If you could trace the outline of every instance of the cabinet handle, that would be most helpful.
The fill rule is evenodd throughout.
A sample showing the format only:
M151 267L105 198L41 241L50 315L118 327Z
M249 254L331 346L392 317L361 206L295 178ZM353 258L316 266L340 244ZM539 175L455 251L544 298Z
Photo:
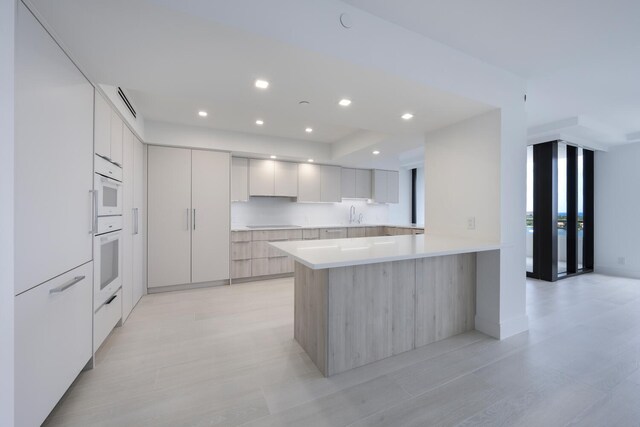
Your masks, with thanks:
M196 230L196 209L193 209L193 221L192 219L193 226L193 230Z
M139 227L138 208L133 208L132 211L133 209L134 225L133 223L134 229L134 235L138 235L139 233Z
M103 304L108 305L114 301L117 297L117 294L115 294L109 298L109 299Z
M98 211L98 207L97 190L89 190L89 192L92 196L93 202L93 211L91 217L91 221L92 225L91 229L89 233L93 234L97 233Z
M71 287L86 278L84 277L86 276L77 276L66 283L58 287L51 289L50 289L49 293L51 294L56 293L60 293Z

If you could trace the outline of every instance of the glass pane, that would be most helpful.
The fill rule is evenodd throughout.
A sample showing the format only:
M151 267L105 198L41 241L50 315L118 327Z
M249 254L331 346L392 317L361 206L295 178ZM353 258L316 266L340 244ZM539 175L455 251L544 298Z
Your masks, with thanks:
M558 218L557 222L558 260L557 269L559 274L567 273L567 185L567 147L565 143L558 143L558 186L557 190L558 194L557 214Z
M118 244L119 240L114 240L112 241L101 245L100 276L101 274L101 289L103 289L118 277L118 266L119 248Z
M534 230L533 223L533 211L534 201L533 192L533 146L527 146L527 182L526 205L526 264L527 272L533 272L533 234Z
M117 189L109 187L104 186L102 189L103 197L103 206L108 207L117 207Z
M583 243L584 241L583 237L584 199L584 174L583 149L578 147L578 171L577 192L578 206L577 213L578 211L577 225L578 229L577 233L578 243L578 268L579 270L583 268Z

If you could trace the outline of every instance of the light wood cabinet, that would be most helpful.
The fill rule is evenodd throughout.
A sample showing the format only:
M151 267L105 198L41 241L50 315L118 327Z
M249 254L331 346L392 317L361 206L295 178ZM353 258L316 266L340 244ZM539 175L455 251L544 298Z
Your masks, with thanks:
M148 207L149 270L148 287L156 287L225 280L229 278L229 191L230 161L227 153L153 146L148 148Z
M248 278L252 276L252 260L235 260L231 262L231 279L237 279Z
M233 231L231 234L231 241L234 242L250 242L252 239L252 232L250 231Z
M298 197L298 167L296 163L284 162L275 161L274 164L274 196L293 197Z
M301 232L303 232L303 239L306 240L310 240L319 239L319 229L305 229Z
M379 203L399 203L399 171L376 170L373 171L373 177L372 181L373 185L372 192L372 198Z
M240 260L248 260L252 258L252 242L231 242L231 259L235 261Z
M249 160L245 158L241 158L233 157L231 169L232 173L231 180L231 201L240 201L245 202L249 200Z
M349 227L347 233L347 237L350 238L366 237L366 227Z
M348 233L347 228L323 228L319 230L320 239L329 239L348 238Z

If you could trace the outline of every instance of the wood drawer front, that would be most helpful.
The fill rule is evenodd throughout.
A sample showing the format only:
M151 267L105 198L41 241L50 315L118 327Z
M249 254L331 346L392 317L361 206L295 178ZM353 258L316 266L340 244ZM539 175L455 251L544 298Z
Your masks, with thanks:
M366 227L365 235L368 237L384 236L385 235L384 231L384 227Z
M232 231L231 236L231 241L234 242L248 242L252 240L252 232L250 231Z
M15 297L15 420L17 426L40 426L92 356L92 327L93 305L92 297L93 279L93 266L90 262ZM85 277L63 291L51 293L50 291L70 283L83 276Z
M252 277L252 260L240 260L238 261L231 261L231 277L232 279Z
M279 257L277 258L264 258L252 260L252 276L260 276L292 273L294 268L294 261L289 257Z
M324 229L320 229L320 239L328 239L347 238L348 233L346 228L322 228Z
M366 227L352 227L348 228L347 234L349 238L366 237Z
M307 240L318 239L320 234L320 230L318 229L304 229L303 231L302 229L303 239Z
M268 241L253 241L252 244L252 259L282 257L287 255L277 249L270 246Z
M248 241L243 242L232 242L231 247L231 259L235 261L238 260L248 260L252 258L252 242Z
M109 304L104 304L95 312L94 319L94 351L97 351L107 337L122 317L122 288L115 295L116 298L112 300Z
M280 230L261 230L253 231L253 241L271 241L294 240L302 240L303 230L299 229L284 229Z

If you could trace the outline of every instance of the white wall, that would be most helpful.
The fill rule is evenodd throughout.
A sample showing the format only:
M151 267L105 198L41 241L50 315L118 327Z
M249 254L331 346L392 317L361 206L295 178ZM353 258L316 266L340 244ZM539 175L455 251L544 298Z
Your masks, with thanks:
M398 222L391 222L389 212L392 205L378 204L370 204L361 200L345 200L340 203L296 203L287 198L261 197L252 197L249 202L232 202L231 213L232 226L253 225L297 225L308 226L331 225L345 225L349 223L349 210L351 205L355 205L357 214L363 213L363 223L374 224L385 224L390 223L407 225L410 221Z
M525 215L526 163L526 118L523 105L515 103L498 110L487 113L427 135L425 145L425 228L427 234L443 234L501 242L501 250L478 254L477 300L476 307L476 329L495 337L504 338L527 330L525 266L525 239L522 222ZM475 230L468 230L467 223L468 217L475 217Z
M399 204L388 204L389 218L389 222L392 224L411 224L411 169L401 168L399 170Z
M500 126L499 111L493 111L426 135L424 176L425 184L425 224L431 234L441 234L500 242ZM469 217L475 217L475 230L469 230L466 225Z
M214 149L228 151L249 156L259 154L276 155L282 159L301 161L305 161L309 158L313 158L317 163L330 162L331 158L331 144L318 143L266 136L262 135L220 130L202 127L187 126L146 120L145 125L145 142L160 145Z
M14 181L14 65L16 4L16 0L0 0L0 95L0 154L0 426L12 426L14 413L14 292L13 225L14 201L13 195Z
M595 204L595 237L595 271L601 273L627 277L640 278L640 226L638 221L640 217L640 199L637 188L640 181L640 142L611 149L607 152L595 152L595 186L594 190Z

